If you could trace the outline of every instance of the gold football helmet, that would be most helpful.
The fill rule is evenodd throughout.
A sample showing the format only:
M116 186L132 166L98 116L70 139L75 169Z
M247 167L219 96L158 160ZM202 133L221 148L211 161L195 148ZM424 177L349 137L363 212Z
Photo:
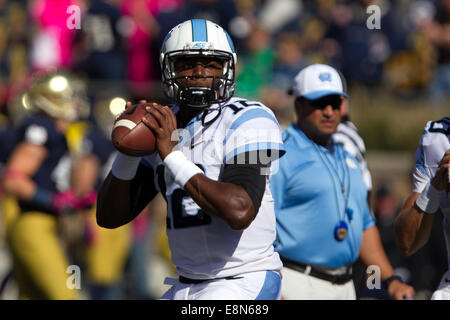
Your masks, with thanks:
M46 74L37 76L32 83L30 88L21 98L22 105L27 111L36 112L42 112L53 118L63 119L70 121L75 121L81 117L85 116L89 111L89 106L87 100L84 83L80 80L68 74L61 72L51 72Z

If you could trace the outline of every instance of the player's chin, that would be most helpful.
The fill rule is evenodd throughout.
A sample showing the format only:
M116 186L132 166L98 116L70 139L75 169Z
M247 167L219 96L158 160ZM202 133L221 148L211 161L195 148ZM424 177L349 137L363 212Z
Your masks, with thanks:
M329 135L334 134L337 128L337 124L334 122L322 122L320 125L320 131L324 134Z

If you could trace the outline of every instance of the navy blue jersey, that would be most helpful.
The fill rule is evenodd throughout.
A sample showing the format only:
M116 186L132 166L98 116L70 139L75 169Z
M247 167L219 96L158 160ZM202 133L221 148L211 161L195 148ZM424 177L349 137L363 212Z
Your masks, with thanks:
M11 124L0 131L0 165L3 166L5 165L8 159L16 144L16 132L14 126Z
M57 130L54 123L50 118L40 115L33 115L24 119L17 129L16 134L16 139L17 143L23 142L27 142L43 146L47 150L48 154L35 173L31 178L36 183L38 187L54 192L62 191L68 188L69 184L70 170L70 157L65 135ZM47 211L45 209L24 201L20 201L20 205L23 211Z

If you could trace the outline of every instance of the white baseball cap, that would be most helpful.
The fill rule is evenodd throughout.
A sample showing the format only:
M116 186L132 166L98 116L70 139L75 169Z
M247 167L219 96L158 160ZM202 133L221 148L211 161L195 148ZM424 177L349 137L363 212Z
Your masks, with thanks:
M290 92L296 97L303 97L309 100L315 100L331 94L343 95L348 98L348 96L344 91L340 75L335 69L330 66L322 64L313 64L301 70L294 79L294 82Z

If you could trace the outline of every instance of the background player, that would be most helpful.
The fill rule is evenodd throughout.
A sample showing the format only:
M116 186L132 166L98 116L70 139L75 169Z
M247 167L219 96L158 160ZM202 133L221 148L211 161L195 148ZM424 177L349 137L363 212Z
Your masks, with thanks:
M446 117L436 121L428 121L420 140L419 146L415 153L416 164L413 176L413 190L396 219L395 226L397 244L400 251L406 255L414 254L428 242L436 212L440 209L444 217L443 224L448 258L450 247L450 226L449 222L450 214L449 184L450 150L450 118ZM438 300L450 300L450 273L448 270L442 278L439 287L430 299Z
M15 215L4 212L8 217L7 236L14 264L14 274L18 285L20 297L34 299L77 299L77 292L68 288L66 284L68 262L58 237L58 216L67 211L77 210L93 205L91 200L80 197L69 189L70 159L66 138L64 133L70 123L77 119L80 102L73 82L65 75L57 73L50 73L37 76L24 98L27 106L33 113L24 119L15 132L16 145L6 164L3 183L6 194L14 196L17 200L20 213Z
M121 293L120 286L131 244L132 228L131 224L112 230L99 227L96 222L95 209L91 209L80 212L85 232L82 238L80 259L85 266L87 280L91 299L117 299L124 298ZM112 101L112 93L100 92L92 107L93 121L86 126L86 133L81 136L80 147L73 166L72 186L80 195L95 194L97 190L109 171L115 156L115 150L110 140L113 121L116 115L113 111L120 113L117 99ZM125 106L125 102L122 98L122 111ZM110 101L114 102L114 105L110 105Z
M272 247L275 236L275 221L271 193L268 187L270 160L275 159L283 152L278 122L271 111L260 103L234 97L234 74L237 57L231 39L221 27L207 20L193 19L182 23L172 29L166 37L161 50L162 79L165 94L178 105L171 108L152 103L147 109L157 120L160 127L144 120L156 136L157 153L140 159L119 154L116 158L111 171L99 192L97 216L99 225L111 228L117 227L131 221L158 192L163 194L168 204L167 231L173 262L180 276L162 299L279 299L281 280L280 276L281 262ZM173 140L173 133L178 128L185 128L179 140Z

